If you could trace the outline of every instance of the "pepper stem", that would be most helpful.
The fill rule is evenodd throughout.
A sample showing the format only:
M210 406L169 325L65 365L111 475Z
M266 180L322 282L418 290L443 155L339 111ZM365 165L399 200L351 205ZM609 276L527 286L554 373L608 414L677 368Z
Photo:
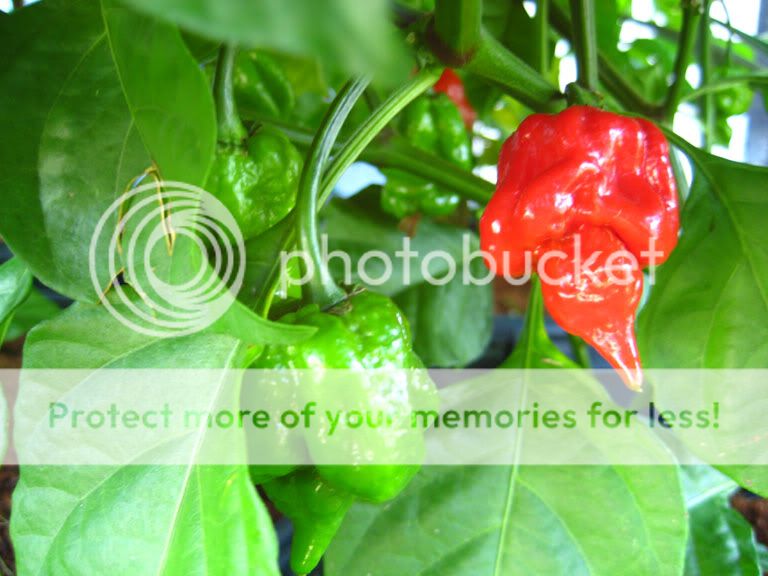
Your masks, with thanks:
M360 76L347 82L332 102L310 147L300 181L297 202L297 233L300 249L303 255L301 262L303 276L309 273L309 282L304 284L304 300L318 304L324 310L346 299L346 293L334 281L322 256L318 241L316 214L318 195L322 180L323 170L340 130L353 107L369 83L370 77ZM312 268L307 270L308 264Z
M238 143L245 139L247 133L238 115L234 94L233 79L237 47L230 44L224 44L220 49L215 72L213 89L216 108L218 132L218 140L223 143L230 144Z

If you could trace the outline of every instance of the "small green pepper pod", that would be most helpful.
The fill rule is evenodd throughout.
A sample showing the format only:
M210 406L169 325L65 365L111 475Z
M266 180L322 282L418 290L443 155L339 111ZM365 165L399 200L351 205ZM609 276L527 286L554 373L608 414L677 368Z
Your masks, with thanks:
M388 297L363 290L351 295L343 302L325 311L312 304L284 317L282 321L318 327L317 332L310 338L298 344L286 346L268 346L254 367L273 370L315 370L317 377L305 378L299 391L301 404L323 398L330 403L328 390L344 390L340 404L349 409L383 411L388 414L409 415L415 410L436 409L436 395L433 382L425 374L423 364L413 350L410 330L403 314ZM293 486L291 497L302 499L290 504L274 503L285 515L298 514L293 507L303 511L324 506L318 482L335 490L335 496L379 502L390 500L399 494L418 471L419 466L410 464L370 464L385 457L400 462L416 462L423 457L423 431L397 426L336 429L333 435L323 427L307 431L304 436L309 455L319 464L315 469L317 494L308 489L298 490L297 472L269 483L267 492L271 498L276 486ZM323 553L320 545L327 536L326 546L333 534L321 531L313 536L312 525L305 514L300 536L298 525L293 547L303 570L313 567ZM366 461L354 460L358 455L366 455ZM259 474L272 471L262 466ZM323 463L345 461L331 466ZM305 471L302 482L309 482Z
M466 170L472 168L471 141L460 112L454 103L444 93L417 99L403 111L402 122L402 131L406 139L417 148L434 154ZM396 169L385 169L384 173L388 180L382 189L381 206L384 211L398 218L402 218L419 212L431 216L446 216L452 214L460 203L460 198L457 194L439 189L434 184Z
M341 524L347 511L354 501L354 496L335 488L318 474L316 470L310 467L305 467L283 477L270 481L262 486L273 505L292 521L294 528L290 562L292 570L298 574L308 574L316 567Z
M292 143L280 131L263 126L244 145L232 144L220 144L205 188L223 203L234 216L246 240L261 234L286 216L294 206L302 164L302 157Z

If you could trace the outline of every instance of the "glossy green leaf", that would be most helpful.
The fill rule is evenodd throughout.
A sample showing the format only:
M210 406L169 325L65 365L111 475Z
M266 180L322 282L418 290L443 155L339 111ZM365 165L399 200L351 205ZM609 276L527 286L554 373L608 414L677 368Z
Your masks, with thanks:
M13 319L14 314L27 298L32 288L32 276L25 264L17 257L0 266L0 345L2 345Z
M53 317L61 311L58 305L44 296L39 290L33 288L30 292L28 297L16 310L11 321L6 334L6 340L14 340L22 336L38 324Z
M768 201L763 191L768 181L768 169L731 162L698 152L695 157L701 163L682 217L683 233L679 244L668 262L659 269L657 280L640 320L640 333L645 355L652 367L762 368L768 364L768 348L766 322L768 315L768 252L762 240L768 218L764 210ZM716 261L717 267L707 266Z
M768 197L764 192L768 183L768 169L735 163L691 149L696 167L694 182L682 214L682 234L678 245L667 262L660 267L648 301L641 312L638 327L639 344L646 367L655 368L768 368L768 249L764 240L768 219Z
M218 40L233 42L251 47L276 49L291 53L321 57L323 62L350 71L373 65L385 65L400 46L395 41L395 36L389 32L389 19L387 2L383 0L360 2L356 0L336 0L321 2L310 0L262 0L258 2L241 0L128 0L127 4L152 15L177 24L192 31Z
M160 167L162 178L199 186L204 184L212 160L216 143L216 121L212 96L204 75L184 43L177 28L129 10L116 0L102 0L101 5L111 52L132 118L154 162Z
M397 500L382 507L361 504L352 508L329 552L325 567L329 576L370 573L382 576L409 574L452 576L481 576L561 574L596 576L674 574L682 572L686 533L682 492L676 467L670 457L668 466L579 466L433 467L424 469ZM541 313L541 298L536 287L522 342L506 367L522 368L573 366L546 338ZM651 435L638 430L637 440L657 447L661 458L669 458ZM595 398L605 394L585 375L584 385Z
M463 279L465 266L469 266L469 272L474 279L482 279L487 276L487 269L479 257L468 263L460 265L452 279L442 286L427 282L405 290L395 297L395 301L408 318L414 342L414 349L426 366L443 367L463 367L481 355L490 341L493 325L493 291L490 283L473 284ZM479 249L479 241L473 235L472 250Z
M11 529L20 574L95 575L260 574L277 576L277 544L268 514L250 482L246 466L71 466L23 466L14 497L14 511ZM142 368L182 368L187 369L241 367L243 363L241 342L231 337L204 332L177 339L153 339L129 330L112 318L103 306L76 304L58 317L34 329L28 337L24 357L25 368L93 369ZM34 401L35 389L22 386L18 406ZM189 459L192 463L201 443L190 443ZM244 439L227 448L237 453L245 449ZM66 393L74 402L80 389L74 384ZM160 447L147 447L148 452L164 449Z
M88 249L96 224L111 203L122 194L131 181L157 160L160 172L199 182L205 176L215 135L211 121L213 113L205 82L177 32L170 27L157 25L151 19L132 16L121 10L111 13L109 35L98 0L51 0L28 7L10 16L0 48L0 80L5 88L0 95L0 128L6 137L0 139L0 154L4 167L0 181L7 199L0 214L0 231L7 242L45 284L74 299L96 301L98 295L90 283ZM137 46L146 41L154 52L151 56L140 46L131 48L127 32L135 32ZM103 260L106 248L97 252L97 261ZM105 225L114 227L117 219L113 216Z
M256 314L239 301L235 301L225 314L210 326L207 331L219 334L225 334L239 339L246 344L258 344L262 345L271 344L291 344L309 338L316 331L316 327L280 323L267 320Z
M768 219L768 197L764 192L768 184L768 169L727 161L687 146L685 150L693 159L696 171L693 184L682 215L682 233L678 245L667 262L660 267L648 301L641 311L638 321L638 342L645 367L650 368L693 368L732 369L768 367L768 248L764 240ZM768 467L731 466L718 468L753 491L768 495ZM664 389L656 390L663 399Z
M756 544L752 527L739 513L730 506L729 497L737 488L736 483L709 467L705 466L686 466L681 469L689 514L690 532L685 569L685 576L707 576L713 574L725 576L760 576L761 572L758 561Z

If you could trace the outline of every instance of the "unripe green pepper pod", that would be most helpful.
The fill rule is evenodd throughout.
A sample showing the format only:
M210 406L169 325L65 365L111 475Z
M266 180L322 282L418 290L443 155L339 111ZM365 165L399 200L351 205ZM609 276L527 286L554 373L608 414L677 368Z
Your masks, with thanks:
M401 123L402 133L409 142L418 148L436 155L466 170L472 168L471 141L460 112L447 95L440 93L435 95L422 97L414 101L403 111ZM457 194L439 189L431 183L416 177L405 175L402 171L394 169L382 170L387 178L381 194L381 208L399 219L420 212L430 216L448 216L456 210L461 200Z
M205 188L221 201L232 214L239 226L244 239L252 238L267 230L287 215L295 205L297 189L302 167L302 157L288 138L274 128L262 127L249 139L237 113L233 89L233 76L235 53L234 47L224 47L220 55L214 82L218 121L218 132L219 140L215 157Z
M286 476L264 484L263 488L276 508L292 521L294 529L290 560L291 568L296 574L308 574L316 567L341 524L347 511L354 501L353 496L332 486L326 481L312 467L305 467Z

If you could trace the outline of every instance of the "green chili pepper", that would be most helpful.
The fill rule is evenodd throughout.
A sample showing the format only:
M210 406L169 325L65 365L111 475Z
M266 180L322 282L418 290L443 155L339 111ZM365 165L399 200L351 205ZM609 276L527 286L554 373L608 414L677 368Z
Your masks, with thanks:
M288 476L265 484L263 488L274 505L293 522L294 532L291 553L291 568L298 574L308 574L317 565L338 529L354 499L351 495L330 485L311 466L296 471Z
M365 77L347 82L332 102L309 150L300 183L296 222L296 234L299 246L310 259L313 274L310 282L301 286L306 306L282 318L283 322L314 326L318 329L311 338L296 345L267 347L254 367L272 370L312 370L312 374L302 380L296 399L305 403L328 397L328 389L336 378L343 378L343 406L361 410L377 410L391 416L409 417L414 407L432 409L435 402L434 384L422 373L423 365L413 350L410 331L404 315L388 297L365 291L349 294L334 282L320 251L317 235L317 197L325 164L344 121L369 82ZM419 428L383 425L374 427L349 427L332 437L326 426L310 428L304 435L309 456L320 465L271 480L265 487L277 508L294 520L296 526L292 554L292 566L295 572L306 573L317 563L341 522L348 506L357 498L375 501L390 500L402 490L419 469L417 465L388 464L366 465L388 456L398 462L413 462L423 455L423 438ZM252 467L251 472L256 479L283 472L279 467ZM344 465L326 465L337 461L344 461Z
M318 327L317 333L297 346L268 346L258 363L258 368L307 370L321 366L328 369L360 371L359 378L349 376L345 393L345 406L355 405L364 408L382 404L406 414L413 405L429 403L432 387L431 382L420 382L416 373L411 378L406 371L424 369L423 364L413 350L410 330L403 314L388 297L363 290L327 311L321 311L317 305L309 305L285 317L280 321ZM386 501L398 494L419 468L414 466L345 466L319 466L320 474L337 487L343 488L359 498L375 501ZM403 435L401 430L391 427L359 431L348 441L366 444L367 450L374 453L386 446L386 452L419 450L421 437ZM323 385L321 380L313 387L306 383L302 388L305 401L317 400L322 393ZM310 436L307 440L311 454L321 454L325 448L325 436ZM371 384L366 370L392 370L382 376L387 379L386 386L379 382ZM389 398L378 397L385 388Z
M415 146L450 161L461 168L468 170L472 168L471 142L460 112L454 103L444 94L437 94L433 96L425 96L416 100L404 110L402 118L402 130L405 137ZM453 193L441 190L430 182L409 175L397 169L384 169L387 181L382 190L381 201L382 209L399 218L419 212L432 216L444 216L453 213L460 202L460 197Z
M433 384L422 370L423 364L413 350L410 330L403 314L388 297L363 290L324 312L314 303L284 317L281 321L317 327L317 332L311 338L296 345L267 347L256 367L269 370L283 369L306 370L319 367L344 370L344 404L365 410L375 406L396 414L410 414L413 408L435 408L435 393ZM318 482L334 490L331 497L319 490L316 494L296 478L297 472L274 479L269 484L268 494L291 494L305 499L289 504L272 499L277 508L296 522L301 521L293 545L294 572L308 571L319 559L341 520L335 523L304 512L313 508L327 509L334 502L358 499L381 502L391 499L401 492L420 468L416 465L345 465L317 465ZM332 439L335 444L330 448L328 432L322 429L306 434L307 448L315 461L361 453L399 457L412 462L423 454L422 432L416 429L403 433L402 427L383 427L336 431ZM321 377L316 380L302 382L300 404L322 398L327 387ZM278 467L251 467L253 477L286 472ZM335 508L342 517L345 509ZM328 378L340 377L331 373Z
M237 113L233 85L235 50L226 46L221 52L214 80L214 88L217 109L219 142L215 158L205 188L221 201L233 215L246 240L261 234L286 216L295 204L302 163L302 157L287 137L275 129L262 127L249 139Z
M285 217L295 205L296 193L301 170L302 158L292 143L281 133L274 129L263 127L242 145L223 144L219 146L205 189L215 196L228 208L235 218L245 239L257 236Z

